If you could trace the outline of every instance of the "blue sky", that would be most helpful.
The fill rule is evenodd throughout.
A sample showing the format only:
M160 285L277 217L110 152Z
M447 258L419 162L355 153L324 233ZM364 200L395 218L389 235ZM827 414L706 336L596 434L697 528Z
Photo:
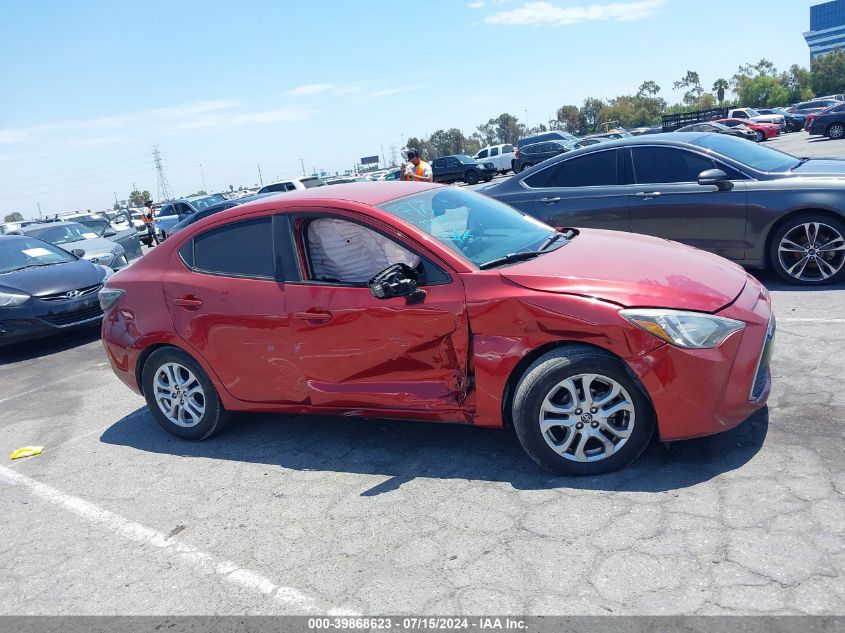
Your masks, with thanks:
M257 184L259 163L265 182L301 173L300 163L333 171L349 168L361 157L401 148L405 138L430 133L439 128L460 127L468 136L477 125L507 110L533 125L550 117L561 104L579 104L588 96L606 98L635 91L642 80L657 80L669 102L677 99L670 86L689 69L698 71L706 88L718 77L731 77L738 65L767 57L781 70L794 63L809 65L809 54L801 33L809 28L809 0L743 0L741 10L698 11L705 4L692 0L486 0L352 3L335 0L241 2L187 1L24 3L3 0L4 36L0 40L0 71L6 89L0 103L0 217L13 210L33 218L39 202L44 213L84 208L101 209L127 196L133 184L156 193L151 147L159 145L174 194L186 195L206 185L212 190Z

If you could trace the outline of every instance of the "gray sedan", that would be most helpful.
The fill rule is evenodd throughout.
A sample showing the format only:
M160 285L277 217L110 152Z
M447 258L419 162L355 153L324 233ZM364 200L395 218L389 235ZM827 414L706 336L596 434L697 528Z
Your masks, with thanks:
M128 259L122 246L108 239L97 236L90 227L74 222L50 222L30 225L13 232L18 234L30 235L51 243L90 262L118 270L128 265Z
M678 241L718 254L750 268L771 268L788 282L806 285L824 284L845 279L845 160L801 158L722 134L674 133L627 138L562 154L500 183L479 190L554 226L602 228L648 234Z

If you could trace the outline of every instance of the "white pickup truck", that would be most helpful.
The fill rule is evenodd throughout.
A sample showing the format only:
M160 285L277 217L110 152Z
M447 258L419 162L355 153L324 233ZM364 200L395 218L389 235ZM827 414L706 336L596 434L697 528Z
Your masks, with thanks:
M747 119L754 122L765 123L771 123L780 126L782 132L785 130L785 119L782 115L770 114L762 114L751 108L735 108L729 110L727 118Z
M500 145L488 146L479 151L474 157L477 161L493 163L496 170L503 174L514 169L515 155L513 146L509 144L502 144Z

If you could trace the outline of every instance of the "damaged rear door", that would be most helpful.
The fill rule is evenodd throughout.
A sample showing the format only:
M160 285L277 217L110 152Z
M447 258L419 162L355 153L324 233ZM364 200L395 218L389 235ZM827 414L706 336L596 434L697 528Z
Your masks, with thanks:
M411 249L423 258L426 279L419 285L427 292L423 301L412 304L402 297L381 300L374 297L365 283L319 280L312 278L305 227L310 220L328 215L311 213L290 218L292 249L298 254L300 275L286 284L286 303L291 324L291 334L311 405L352 409L385 409L432 412L458 410L466 397L469 332L463 285L456 274L450 274L435 264L418 249ZM395 240L384 229L341 213L331 213L331 217L354 221Z

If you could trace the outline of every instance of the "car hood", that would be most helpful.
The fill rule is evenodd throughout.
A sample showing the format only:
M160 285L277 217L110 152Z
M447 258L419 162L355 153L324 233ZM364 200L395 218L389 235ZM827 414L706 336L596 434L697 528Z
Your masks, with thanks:
M751 120L755 122L766 123L771 123L778 124L783 122L784 118L782 115L759 115L751 118Z
M811 159L790 171L790 173L811 176L840 176L845 175L845 159L833 158L820 158L816 159Z
M572 241L556 250L531 260L497 269L503 278L522 287L543 292L574 294L612 302L625 307L657 307L708 312L716 312L735 300L745 286L748 276L742 268L721 257L667 240L648 236L612 231L584 229Z
M92 286L102 282L105 270L83 259L71 262L63 263L48 266L28 268L23 270L0 274L0 288L15 290L38 296L48 295Z

